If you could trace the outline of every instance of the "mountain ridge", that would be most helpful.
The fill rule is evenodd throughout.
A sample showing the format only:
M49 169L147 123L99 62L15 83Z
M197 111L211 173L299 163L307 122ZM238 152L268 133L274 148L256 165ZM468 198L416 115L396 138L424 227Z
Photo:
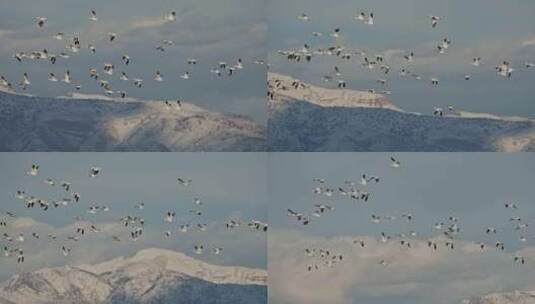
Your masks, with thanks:
M531 292L513 291L515 292L494 293L486 295L481 297L476 297L465 301L462 303L469 304L535 304L535 292Z
M381 94L347 90L325 89L305 83L291 77L270 73L269 78L271 97L268 106L268 146L271 151L391 151L447 152L460 151L464 152L477 151L535 151L535 120L516 117L500 117L496 115L455 111L442 117L406 112L395 106ZM339 96L343 96L343 102L331 102ZM360 96L365 97L361 103ZM296 89L292 84L298 84ZM312 98L312 101L303 98Z
M97 264L46 268L16 275L0 285L0 303L27 303L32 304L65 303L104 303L108 304L125 303L265 303L267 299L267 274L265 270L241 267L219 266L206 263L177 252L154 248L140 251L131 257L121 257Z

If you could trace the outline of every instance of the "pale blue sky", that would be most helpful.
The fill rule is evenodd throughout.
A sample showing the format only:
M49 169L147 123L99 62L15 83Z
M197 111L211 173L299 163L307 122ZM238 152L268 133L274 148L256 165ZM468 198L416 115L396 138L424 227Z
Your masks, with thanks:
M18 271L57 265L98 262L118 256L131 254L143 248L152 247L175 249L192 256L193 243L203 243L206 247L222 246L226 252L219 257L209 254L194 257L217 264L266 268L266 234L262 232L252 232L245 224L252 219L267 221L266 155L261 153L49 153L0 153L0 166L3 172L0 177L0 212L11 211L19 217L31 218L40 223L25 229L7 228L10 234L25 232L28 241L22 245L26 251L28 263L14 270L12 263L2 263L0 278L4 278ZM88 236L91 240L74 243L61 240L56 243L46 240L46 233L57 232L60 239L75 231L65 231L66 227L74 223L73 216L80 216L99 225L117 222L123 216L141 214L133 206L140 202L146 203L141 215L146 219L146 236L137 242L113 246L109 234ZM58 186L51 187L43 182L47 178L52 178L59 182L66 180L72 183L71 190L81 193L81 201L64 208L43 211L38 208L26 209L23 202L15 199L16 190L25 190L26 194L53 201L65 197L64 191ZM177 225L197 222L209 224L207 232L193 232L178 234ZM244 221L244 226L234 232L227 232L223 223L230 218L238 218ZM67 259L62 259L57 248L62 242L73 247L74 257ZM111 208L111 212L92 215L86 212L91 204L105 205ZM178 220L172 225L165 224L162 219L167 210L176 210ZM26 174L33 162L40 165L39 175L35 177ZM95 178L89 178L88 173L92 166L102 167L102 173ZM177 182L177 176L192 179L193 183L188 187L182 187ZM117 228L115 233L126 240L128 236L128 229ZM29 234L37 229L45 240L35 241ZM194 209L201 209L204 214L198 220L188 212ZM191 202L194 197L200 198L205 204L198 208ZM174 234L168 241L163 239L164 230L172 230ZM40 229L44 224L52 226ZM45 252L36 257L38 252Z
M279 153L270 155L270 197L269 218L272 228L268 242L271 285L270 296L273 303L326 303L358 303L391 304L460 303L463 299L495 292L510 292L516 290L533 290L535 279L532 272L535 259L535 211L533 182L535 178L535 156L531 154L465 153ZM313 194L314 178L325 178L327 186L337 189L347 180L359 182L363 173L380 176L380 183L369 185L370 199L367 203L356 203L337 195L331 198ZM427 239L442 234L433 229L434 222L449 223L448 216L457 216L460 230L454 251L447 250L440 240L437 253L426 247ZM321 248L344 254L344 261L331 269L323 267L320 271L308 273L305 265L313 263L305 257L304 248ZM306 227L287 215L287 208L310 214L314 209L314 204L328 204L336 208L319 218L312 217L312 222ZM410 237L413 249L401 248L395 235L402 233L408 235L411 230L418 232L418 238ZM395 220L375 224L371 222L371 214L396 216ZM519 215L529 226L527 230L516 231L514 222L508 220ZM397 240L386 244L375 242L383 231ZM513 255L524 255L527 262L524 267L513 262ZM401 161L401 168L390 168L391 154ZM497 240L505 242L506 252L500 252L493 247ZM365 250L353 244L354 239L365 239L367 243ZM485 229L490 226L498 228L497 235L486 235ZM503 207L506 202L515 202L520 209L514 210ZM411 213L414 218L410 224L400 216L404 213ZM478 249L477 242L485 242L489 248L483 252ZM385 267L377 264L384 258L391 264ZM528 238L524 244L520 240L520 235Z
M325 236L335 236L359 233L364 234L376 234L383 230L370 222L371 213L398 216L405 212L413 213L415 219L413 225L407 226L403 220L386 225L390 231L413 229L426 236L431 236L433 223L444 222L449 215L459 217L463 230L461 237L470 240L478 240L485 235L484 230L487 226L514 227L508 220L516 214L535 224L535 211L533 182L535 178L535 155L528 154L470 153L398 153L394 155L402 161L402 167L397 170L390 167L389 153L281 153L271 155L270 182L270 221L275 228L300 230L312 235ZM370 186L371 197L369 204L361 205L337 198L318 197L311 192L315 184L311 179L318 177L326 179L328 185L336 189L347 180L359 182L363 173L381 177L380 184ZM303 227L288 219L285 209L290 208L299 211L309 211L314 203L329 202L339 209L308 227ZM521 208L517 212L504 209L504 202L517 202ZM516 234L505 234L513 248L518 246ZM531 239L528 244L535 245L535 239Z
M314 48L339 44L349 48L364 50L371 56L384 52L392 68L387 89L392 91L391 101L405 110L430 113L434 106L454 105L458 108L469 111L535 117L534 90L532 84L535 80L535 68L527 72L522 66L525 61L535 62L535 2L527 0L472 0L468 1L460 0L364 0L358 1L342 0L332 3L319 0L270 0L268 4L268 18L269 28L268 49L273 71L290 75L318 85L325 85L320 78L331 71L334 65L338 65L348 83L348 87L359 90L375 89L381 91L375 79L386 77L376 72L368 73L360 65L361 60L354 60L347 64L335 59L322 57L314 59L312 63L288 64L287 60L276 54L277 50L300 49L306 42ZM504 60L511 61L515 69L512 79L507 80L497 76L493 67ZM375 12L375 24L372 28L352 19L359 11ZM422 74L422 81L402 79L398 76L401 65L409 66L411 71ZM435 51L437 43L447 36L453 42L446 55L438 56ZM436 29L431 29L429 15L436 15L444 18ZM415 62L410 65L404 64L402 56L411 52L415 53ZM341 28L341 38L335 43L329 33L336 27ZM483 64L478 70L470 65L473 57L481 57ZM304 12L311 17L311 22L300 22L296 17ZM428 84L432 77L438 78L441 83L437 89ZM323 37L316 39L310 34L315 31L324 33ZM472 74L472 80L464 81L464 74Z
M113 90L126 90L130 96L147 99L180 99L189 101L215 111L248 115L260 122L265 121L265 67L252 64L255 59L265 59L266 31L263 0L233 0L222 2L207 0L190 0L182 1L160 0L152 1L128 0L110 1L98 0L89 2L61 0L39 1L26 0L18 1L0 0L0 73L16 84L21 81L23 72L28 72L33 84L26 92L34 95L47 96L65 95L70 89L64 84L47 82L48 73L53 72L60 77L68 67L74 81L80 81L83 86L82 93L103 93L97 84L89 78L89 67L95 67L102 73L103 64L107 62L116 64L116 73L110 77ZM75 32L79 35L82 46L80 53L67 60L58 60L55 65L43 62L29 62L18 64L12 56L18 51L30 52L47 48L50 53L68 52L65 47ZM208 71L222 61L234 64L239 57L243 59L245 68L230 79L218 79ZM118 79L122 70L132 78L139 77L145 80L143 89L135 89L132 84L126 84ZM178 18L176 23L153 26L163 19L164 14L172 10L176 10ZM187 58L196 58L199 64L189 72L193 75L188 82L178 77L191 68L186 64ZM176 45L161 53L154 48L164 39L173 40ZM39 16L48 17L48 24L43 30L38 30L32 18ZM116 42L112 45L104 41L109 31L119 34ZM88 17L91 9L96 10L99 20L97 24L92 24ZM121 62L121 57L125 52L131 57L131 64L126 68ZM158 83L152 79L156 70L160 70L165 82ZM65 32L66 40L62 42L51 38L58 32ZM86 47L90 43L96 46L98 52L92 56Z

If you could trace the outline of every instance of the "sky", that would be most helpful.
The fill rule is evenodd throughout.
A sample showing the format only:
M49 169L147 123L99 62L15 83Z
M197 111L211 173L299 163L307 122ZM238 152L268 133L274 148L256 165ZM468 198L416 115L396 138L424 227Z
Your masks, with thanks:
M534 93L535 69L527 70L522 66L526 61L535 62L535 2L527 0L450 0L362 0L358 1L340 0L335 5L319 0L272 0L267 3L268 41L269 57L271 71L289 75L320 86L335 86L337 83L325 84L321 76L331 73L335 64L339 67L349 89L363 90L374 89L379 92L385 89L393 93L387 97L404 110L431 114L434 107L451 105L466 111L490 113L510 116L535 117ZM290 63L282 56L277 54L278 50L300 50L306 42L313 48L341 45L349 49L363 50L371 57L381 53L392 69L387 77L377 71L369 72L359 64L363 61L356 55L348 64L330 57L317 57L312 59L312 63ZM510 61L515 70L511 79L496 76L494 67L505 60ZM375 25L368 26L356 21L353 17L362 11L375 13ZM445 55L437 56L435 46L446 36L453 42ZM398 75L402 66L422 76L422 80L418 81L409 76L406 80ZM442 18L437 28L432 29L428 15L436 15ZM336 27L342 30L337 42L329 35ZM412 51L415 55L414 62L407 64L403 57ZM470 64L475 57L481 57L482 66L476 68ZM296 19L302 12L310 16L310 21L304 22ZM375 81L380 78L386 78L389 82L384 89ZM430 85L430 78L439 78L440 84L437 88ZM323 36L315 39L311 32L322 32ZM466 73L472 76L470 81L463 80Z
M533 181L535 177L535 156L531 154L467 153L397 153L392 155L402 163L400 168L390 168L390 153L279 153L270 155L269 220L272 227L268 240L270 285L269 295L273 303L377 303L385 304L426 303L460 303L463 299L495 292L510 292L516 290L535 290L535 276L533 270L535 259L535 211ZM315 195L313 178L324 178L327 186L336 189L347 181L359 182L363 173L379 176L380 183L367 185L371 196L367 203L357 203L339 196L328 197ZM304 255L304 248L324 248L344 255L344 262L335 267L309 273L305 268L312 261ZM444 240L433 227L435 223L447 223L450 216L456 217L461 231L456 238L456 250L446 250L443 244ZM315 204L328 204L336 208L319 218L312 217L312 223L305 227L287 215L287 209L310 214ZM417 231L417 237L411 237L412 249L401 248L398 237L385 245L378 241L381 231L393 237L399 233L409 235L409 231ZM530 227L518 231L509 219L519 215ZM397 219L376 224L371 222L371 214L396 217ZM432 238L439 242L439 251L433 252L427 246L427 240ZM527 263L523 266L513 263L514 255L525 256ZM500 252L493 247L497 240L504 242L506 251ZM498 228L497 235L486 235L486 227ZM518 209L505 209L505 202L516 202ZM366 248L358 248L352 240L365 240ZM491 246L482 252L478 247L477 242L483 242ZM410 223L400 216L408 212L414 217ZM387 266L377 265L382 258L389 262ZM520 242L520 235L527 238L526 243Z
M251 231L245 224L251 220L267 221L266 187L266 155L261 153L38 153L0 153L0 166L3 172L0 178L0 212L12 212L18 217L9 219L8 227L1 230L12 235L25 234L27 240L21 245L24 250L26 261L21 266L14 262L0 262L0 281L20 272L65 265L92 264L109 260L119 256L129 256L142 249L155 247L176 250L212 264L261 268L266 269L266 233ZM49 177L59 182L66 180L72 184L71 190L81 194L80 202L63 208L44 211L39 208L27 209L24 203L15 197L16 191L23 190L26 194L52 201L65 197L65 191L58 185L52 187L43 181ZM119 219L127 215L140 215L146 220L144 236L137 241L115 243L110 240L115 235L126 241L130 232L119 223ZM102 234L89 233L78 242L66 241L67 237L75 234L75 215L103 229ZM205 244L205 248L224 247L224 253L218 257L212 254L195 255L192 248L196 244ZM188 223L194 225L201 223L209 225L207 231L191 231L179 234L177 226ZM244 226L232 231L225 229L224 222L233 217L244 222ZM94 214L87 213L89 208L93 204L108 206L111 211ZM164 213L172 209L177 215L175 223L169 224L163 222ZM26 173L34 162L40 166L38 176L31 176ZM89 177L89 171L92 166L102 167L102 172L95 178ZM60 248L63 244L72 248L72 255L63 258ZM185 187L178 184L177 177L194 180L190 186ZM58 241L51 241L46 238L48 233L58 234ZM196 196L204 202L199 208L191 202ZM203 215L197 219L189 210L203 210ZM168 239L164 239L163 232L170 229L174 234ZM141 201L146 207L141 211L133 207ZM37 241L31 236L31 232L38 232L42 237ZM2 238L0 242L1 246L12 245Z
M257 59L266 59L266 30L264 0L231 0L227 1L193 0L176 1L166 0L145 1L139 0L124 0L112 1L96 0L90 2L62 0L40 1L24 0L18 1L0 0L0 74L14 83L20 83L24 72L28 73L32 82L26 93L41 96L63 96L72 91L71 87L63 83L52 83L46 80L50 72L62 77L66 69L70 69L73 81L83 84L80 93L103 94L103 90L89 78L89 67L97 68L101 76L104 63L113 63L116 68L114 75L109 77L113 90L126 90L129 96L147 100L182 99L213 111L250 116L260 123L266 122L265 95L266 67L252 63ZM12 56L17 52L40 51L45 48L51 53L67 52L66 47L75 33L81 38L82 50L67 60L59 59L54 66L44 61L18 63ZM242 58L245 68L231 78L214 76L209 71L222 61L232 65L236 63L238 58ZM137 77L144 79L144 87L139 89L118 79L122 70L132 79ZM175 45L167 48L163 54L155 49L164 39L174 41ZM173 23L162 22L165 14L172 10L177 11L177 21ZM47 25L42 29L38 29L34 21L34 17L48 17ZM107 32L114 32L119 35L114 43L106 42ZM164 82L158 83L152 79L157 69L163 74ZM121 57L125 53L131 57L131 62L127 67L122 64ZM90 10L96 10L99 21L95 23L89 20ZM65 41L58 41L52 38L58 31L65 34ZM198 64L193 68L186 63L188 58L197 58ZM192 77L187 81L178 77L188 70ZM93 44L97 50L93 56L88 49L88 44Z

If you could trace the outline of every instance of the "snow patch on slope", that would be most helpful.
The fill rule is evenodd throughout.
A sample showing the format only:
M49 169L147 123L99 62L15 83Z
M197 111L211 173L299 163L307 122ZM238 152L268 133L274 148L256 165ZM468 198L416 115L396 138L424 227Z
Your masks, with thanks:
M288 76L274 73L268 73L268 79L270 83L278 82L279 88L275 90L276 98L273 99L274 102L280 101L303 100L322 107L354 107L377 108L391 109L397 111L402 111L385 98L384 95L374 93L344 89L328 89L310 85ZM291 85L296 82L303 84L304 87L295 88Z
M504 293L495 293L484 296L479 298L475 298L465 301L466 304L535 304L535 292L526 292L514 291L516 292Z
M265 270L240 267L218 266L209 264L196 260L181 253L162 249L145 249L130 257L122 257L106 262L94 265L69 266L54 268L47 268L14 276L0 286L0 303L50 304L55 303L101 303L105 304L146 303L176 304L189 303L223 303L228 304L267 303L267 274Z
M441 151L535 151L535 120L516 117L500 117L495 115L460 111L450 113L443 117L406 112L400 110L380 95L347 90L332 90L319 88L292 78L271 73L269 81L273 98L269 103L268 146L271 151L416 151L424 152ZM299 84L298 88L291 87L294 82ZM277 85L276 79L282 79ZM358 101L362 96L364 101Z
M179 252L161 249L152 248L139 251L135 256L126 258L121 257L96 265L83 265L78 267L100 275L107 272L114 272L120 269L130 269L131 266L140 263L147 263L156 267L181 273L215 283L220 284L250 284L265 285L267 277L266 272L262 270L239 267L232 267L212 265L195 259ZM135 267L131 268L135 271Z
M0 151L260 151L265 150L265 129L246 117L235 115L228 115L208 111L189 103L183 102L180 109L173 104L169 106L162 101L143 101L115 99L104 96L81 95L65 98L55 98L33 97L0 92L0 121L3 127L0 131Z

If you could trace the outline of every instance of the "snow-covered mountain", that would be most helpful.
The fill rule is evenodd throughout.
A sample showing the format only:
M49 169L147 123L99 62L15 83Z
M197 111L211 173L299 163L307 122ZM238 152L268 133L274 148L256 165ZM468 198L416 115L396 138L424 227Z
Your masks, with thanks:
M210 265L177 252L159 249L145 249L130 257L116 259L96 265L84 265L73 267L49 268L17 275L0 285L0 304L14 303L21 304L67 304L101 303L105 304L132 303L138 304L151 303L167 304L196 303L202 304L209 303L231 304L240 303L267 303L267 274L266 270Z
M535 292L523 292L515 291L517 292L505 293L495 293L479 298L475 298L465 301L465 303L470 304L535 304Z
M317 87L287 76L269 73L268 78L273 96L269 103L268 146L271 151L511 151L535 151L535 121L517 117L499 117L494 115L457 111L448 113L443 117L406 112L395 106L384 96L379 94L341 89L329 89Z
M86 95L78 95L62 98L45 98L16 94L0 90L0 151L260 151L265 150L265 128L245 117L228 115L208 111L189 103L183 103L180 109L173 104L169 106L161 101L116 100L100 96Z

